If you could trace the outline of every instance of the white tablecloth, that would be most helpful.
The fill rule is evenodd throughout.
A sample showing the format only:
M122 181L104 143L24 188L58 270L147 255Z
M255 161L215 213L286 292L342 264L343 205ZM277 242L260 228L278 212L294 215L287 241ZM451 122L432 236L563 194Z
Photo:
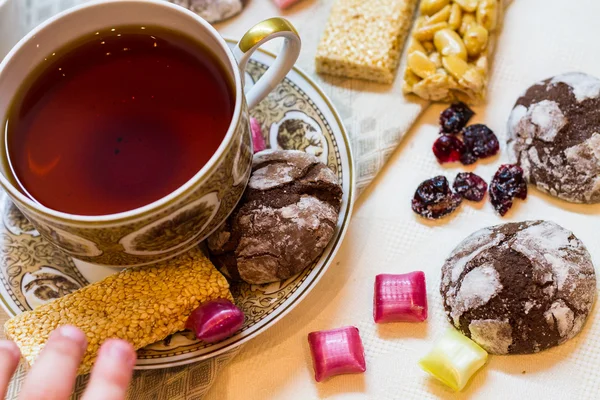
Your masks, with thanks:
M417 367L417 361L449 325L445 319L438 290L440 267L445 257L462 238L480 227L508 221L531 219L551 219L572 230L588 247L596 265L600 267L600 245L597 232L600 220L600 206L578 206L555 200L531 188L529 200L518 203L505 219L496 216L487 200L482 204L464 204L454 216L439 223L429 223L416 218L410 210L410 199L419 182L440 173L452 178L463 169L459 166L439 167L430 150L438 131L437 120L442 106L432 106L418 121L369 190L359 199L350 229L336 260L313 292L292 312L268 331L246 345L241 353L224 369L206 398L212 400L317 399L511 399L600 399L600 318L596 306L582 334L563 346L536 355L522 356L491 356L488 365L478 373L463 393L455 394L429 377ZM596 0L515 0L508 9L495 63L489 105L477 109L476 122L485 122L503 139L508 115L518 95L533 82L566 71L579 70L600 76L600 57L597 53L597 39L600 35L600 2ZM430 318L426 323L375 325L372 319L372 296L374 276L379 273L397 273L423 269L427 276ZM366 374L336 377L324 383L315 384L306 335L312 331L332 328L352 324L359 328L365 346L367 365ZM275 12L267 3L254 0L246 13L229 25L221 27L223 33L240 34L247 26L246 20L258 20L258 7ZM311 9L319 0L307 1L288 12L301 31L310 28ZM472 170L489 180L506 155L503 148L500 157L476 164Z
M588 246L596 265L600 265L600 249L596 231L600 206L577 206L554 200L532 189L527 202L519 202L504 220L495 215L489 204L466 204L452 217L438 223L427 223L415 217L410 210L410 199L419 182L440 173L452 178L463 169L457 166L440 167L429 150L437 134L437 119L442 106L433 106L421 117L372 186L360 199L347 237L331 268L307 299L271 329L246 345L238 357L221 371L207 398L211 400L317 399L531 399L598 399L600 394L600 320L596 306L582 334L563 346L536 355L493 357L462 394L454 394L417 368L417 361L447 327L438 292L439 271L444 258L461 239L480 227L511 220L551 219L574 231ZM561 72L580 70L600 76L600 56L596 55L597 39L600 35L600 2L596 0L516 0L509 8L494 67L489 105L478 109L475 121L487 123L502 139L510 109L520 92L533 82ZM428 282L430 318L426 323L375 325L372 320L372 288L375 274L399 272L425 270ZM366 374L337 377L320 384L315 384L306 337L308 332L355 324L360 330L367 356ZM333 88L326 89L344 117L351 116L349 129L366 140L379 140L386 123L403 104L401 95L368 90L358 93L362 83L351 81L352 91ZM299 29L306 49L315 47L331 0L306 0L282 14L291 19ZM225 35L238 38L252 24L279 12L269 0L250 0L248 7L238 18L216 27ZM501 156L469 168L488 180L506 157L503 151ZM361 132L360 121L369 116L384 123L371 132ZM310 65L310 52L303 52L300 65ZM76 0L55 0L68 5Z

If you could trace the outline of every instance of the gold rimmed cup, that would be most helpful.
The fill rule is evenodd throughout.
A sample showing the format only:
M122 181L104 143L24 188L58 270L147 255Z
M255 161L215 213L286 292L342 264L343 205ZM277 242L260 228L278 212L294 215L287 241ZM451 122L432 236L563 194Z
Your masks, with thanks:
M134 210L108 215L95 216L73 215L48 208L34 201L20 190L7 158L6 131L2 130L0 184L19 208L46 239L75 258L94 264L123 267L150 264L173 257L188 250L204 239L226 219L242 196L250 174L253 153L248 110L258 104L285 76L294 65L300 50L300 38L292 25L283 18L271 18L256 25L245 34L232 52L214 28L199 16L183 8L164 1L152 0L109 0L92 2L71 9L52 18L28 34L9 53L0 65L0 122L6 121L9 107L21 84L41 61L54 50L88 34L116 26L156 26L181 32L201 43L213 53L224 66L229 77L234 84L235 104L233 117L225 137L217 150L205 166L183 185L163 198ZM244 95L243 84L245 66L252 53L265 42L278 37L284 38L283 48L273 67Z

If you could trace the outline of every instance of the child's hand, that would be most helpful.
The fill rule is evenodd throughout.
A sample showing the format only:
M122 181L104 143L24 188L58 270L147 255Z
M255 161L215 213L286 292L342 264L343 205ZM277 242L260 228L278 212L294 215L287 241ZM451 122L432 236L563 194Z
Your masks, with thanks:
M77 328L70 326L62 326L52 333L45 347L29 372L21 390L20 399L27 400L68 400L72 392L76 377L76 373L87 346L87 340L85 334ZM124 340L108 340L102 346L92 372L83 400L121 400L125 398L136 360L136 354L132 346ZM11 378L17 368L20 358L20 352L15 343L8 341L0 341L0 398L4 398Z

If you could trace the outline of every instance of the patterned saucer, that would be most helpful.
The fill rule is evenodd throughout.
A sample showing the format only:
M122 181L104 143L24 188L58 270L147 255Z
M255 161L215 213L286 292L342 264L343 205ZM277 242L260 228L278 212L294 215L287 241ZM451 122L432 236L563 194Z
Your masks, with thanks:
M279 86L250 113L261 123L267 146L271 148L300 150L316 155L337 174L343 186L344 196L336 233L321 258L312 266L297 276L282 282L265 285L236 284L231 288L235 299L246 315L246 323L234 337L216 344L207 344L197 341L187 332L179 333L138 351L137 369L156 369L186 364L215 356L236 347L261 333L285 315L309 293L327 269L340 245L350 220L354 190L353 164L348 136L334 107L317 85L296 67ZM9 315L14 316L104 278L116 270L110 268L94 266L67 256L45 241L5 195L0 193L0 303ZM246 75L246 89L261 76L275 59L274 55L265 51L257 51L248 65Z

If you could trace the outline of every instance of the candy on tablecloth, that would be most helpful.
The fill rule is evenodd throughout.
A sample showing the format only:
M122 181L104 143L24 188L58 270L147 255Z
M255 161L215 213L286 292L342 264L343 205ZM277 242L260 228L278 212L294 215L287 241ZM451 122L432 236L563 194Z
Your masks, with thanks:
M327 26L318 48L316 58L316 68L318 73L390 83L394 80L395 72L398 65L402 48L414 11L416 0L337 0L333 6Z
M419 362L421 368L456 391L462 390L466 385L472 376L485 364L487 359L487 352L473 341L462 334L454 328L450 328L443 337L438 340L428 354L423 357Z
M360 373L366 371L366 366L363 345L357 328L352 326L339 328L330 330L314 332L309 333L308 339L312 357L316 381L320 382L330 377L341 374Z
M376 323L397 322L421 322L427 319L427 302L425 276L421 270L404 274L381 274L376 276L374 292L374 319Z

